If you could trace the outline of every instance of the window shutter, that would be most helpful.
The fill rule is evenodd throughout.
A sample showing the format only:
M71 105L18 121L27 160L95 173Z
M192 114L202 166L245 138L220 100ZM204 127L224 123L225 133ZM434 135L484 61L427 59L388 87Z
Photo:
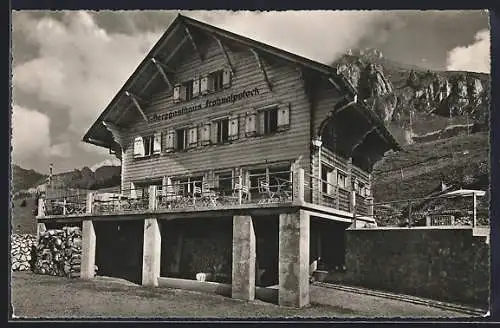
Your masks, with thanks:
M211 143L213 144L217 144L217 130L218 126L217 122L212 122L210 131L210 135Z
M266 111L261 111L260 113L259 111L257 118L258 116L258 122L257 134L262 135L264 135L265 131L265 117Z
M232 117L229 121L229 138L230 140L234 140L238 139L239 135L239 120L237 116L236 117Z
M288 129L290 126L289 107L284 105L285 106L280 106L278 109L278 128L280 131Z
M153 154L160 154L161 152L162 140L162 136L161 132L157 132L154 134L153 149Z
M329 194L333 194L334 192L334 171L329 171L327 174L327 193Z
M208 90L208 76L203 76L200 81L200 93L202 94L206 94Z
M167 133L166 140L166 150L167 152L171 152L175 150L175 133L174 131L170 131Z
M185 101L186 99L186 86L182 85L180 85L179 88L180 88L179 91L179 98L181 101Z
M197 97L200 93L200 79L198 78L194 78L193 81L193 97Z
M210 143L210 124L206 124L208 123L201 125L200 130L201 130L200 133L201 145L209 145Z
M207 88L209 92L213 92L214 90L214 80L213 76L209 75L207 78Z
M193 127L189 129L189 145L193 147L194 147L197 145L198 139L198 131L197 127Z
M231 85L231 70L229 68L225 68L223 72L223 87L225 88L229 88Z
M245 133L247 137L250 136L252 136L256 134L256 114L254 113L250 114L247 114L246 118L245 119Z
M131 182L130 185L130 197L133 198L137 198L137 193L135 189L135 186L133 182Z
M136 137L134 141L134 158L142 157L145 156L145 150L143 140L143 138L139 136L140 137Z
M173 98L174 102L179 102L180 100L180 90L181 86L180 85L176 85L174 88L173 93Z

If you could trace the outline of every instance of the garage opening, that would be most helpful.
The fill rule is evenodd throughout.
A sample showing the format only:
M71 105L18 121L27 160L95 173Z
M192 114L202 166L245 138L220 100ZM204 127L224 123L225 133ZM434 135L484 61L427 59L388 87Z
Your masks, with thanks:
M144 220L131 220L129 221L110 221L104 222L94 221L94 225L96 236L96 264L98 268L97 275L102 276L107 276L125 279L134 283L141 284L142 280L143 247L144 225Z
M162 246L160 275L163 277L210 281L231 284L232 268L232 217L218 217L216 218L195 218L166 221L160 221L160 227L162 238Z
M310 261L312 271L317 270L322 270L332 272L342 272L345 265L346 243L346 230L350 225L350 223L342 222L311 217L310 226Z

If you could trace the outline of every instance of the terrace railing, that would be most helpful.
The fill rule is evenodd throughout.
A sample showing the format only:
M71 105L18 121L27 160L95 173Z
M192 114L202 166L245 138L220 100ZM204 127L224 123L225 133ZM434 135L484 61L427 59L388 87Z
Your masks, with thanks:
M139 213L154 211L206 209L218 209L240 207L249 204L259 205L292 203L300 189L293 182L295 174L290 171L283 171L266 174L259 174L247 175L245 179L241 175L230 178L208 179L197 181L182 182L174 183L170 182L165 186L150 186L146 191L131 189L124 189L119 193L89 193L86 199L75 199L64 197L40 199L38 217L60 215L65 216L69 215L100 214Z
M305 191L310 197L312 203L329 207L346 212L355 213L359 216L372 216L373 199L370 197L365 197L353 191L352 191L309 174L305 174Z

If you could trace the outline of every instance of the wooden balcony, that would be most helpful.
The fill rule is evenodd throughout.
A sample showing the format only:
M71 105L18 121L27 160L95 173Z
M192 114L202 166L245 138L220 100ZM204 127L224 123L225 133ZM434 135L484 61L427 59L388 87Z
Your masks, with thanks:
M40 199L38 220L43 222L54 220L58 222L69 220L80 220L85 217L120 218L137 218L153 214L165 217L181 216L226 215L250 213L259 214L275 214L296 210L298 207L308 209L325 218L338 219L345 222L354 220L355 210L359 208L358 217L368 219L369 211L369 204L367 200L356 197L355 193L335 186L335 192L327 194L321 191L311 189L312 178L301 169L293 172L278 172L282 175L254 176L252 180L257 183L245 183L242 176L233 177L231 183L221 184L221 181L212 181L208 180L177 183L170 182L165 186L149 186L146 192L139 193L135 190L124 190L120 193L88 193L86 200L64 197ZM284 173L288 173L289 178L283 178Z

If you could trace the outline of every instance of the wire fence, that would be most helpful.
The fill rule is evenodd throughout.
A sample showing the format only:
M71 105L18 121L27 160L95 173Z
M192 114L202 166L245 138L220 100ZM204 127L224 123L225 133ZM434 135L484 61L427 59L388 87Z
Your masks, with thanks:
M475 201L473 195L459 195L451 196L445 194L431 197L426 197L404 200L399 200L375 203L373 210L375 220L379 226L397 226L401 227L424 226L489 226L489 212L487 199L477 196Z

